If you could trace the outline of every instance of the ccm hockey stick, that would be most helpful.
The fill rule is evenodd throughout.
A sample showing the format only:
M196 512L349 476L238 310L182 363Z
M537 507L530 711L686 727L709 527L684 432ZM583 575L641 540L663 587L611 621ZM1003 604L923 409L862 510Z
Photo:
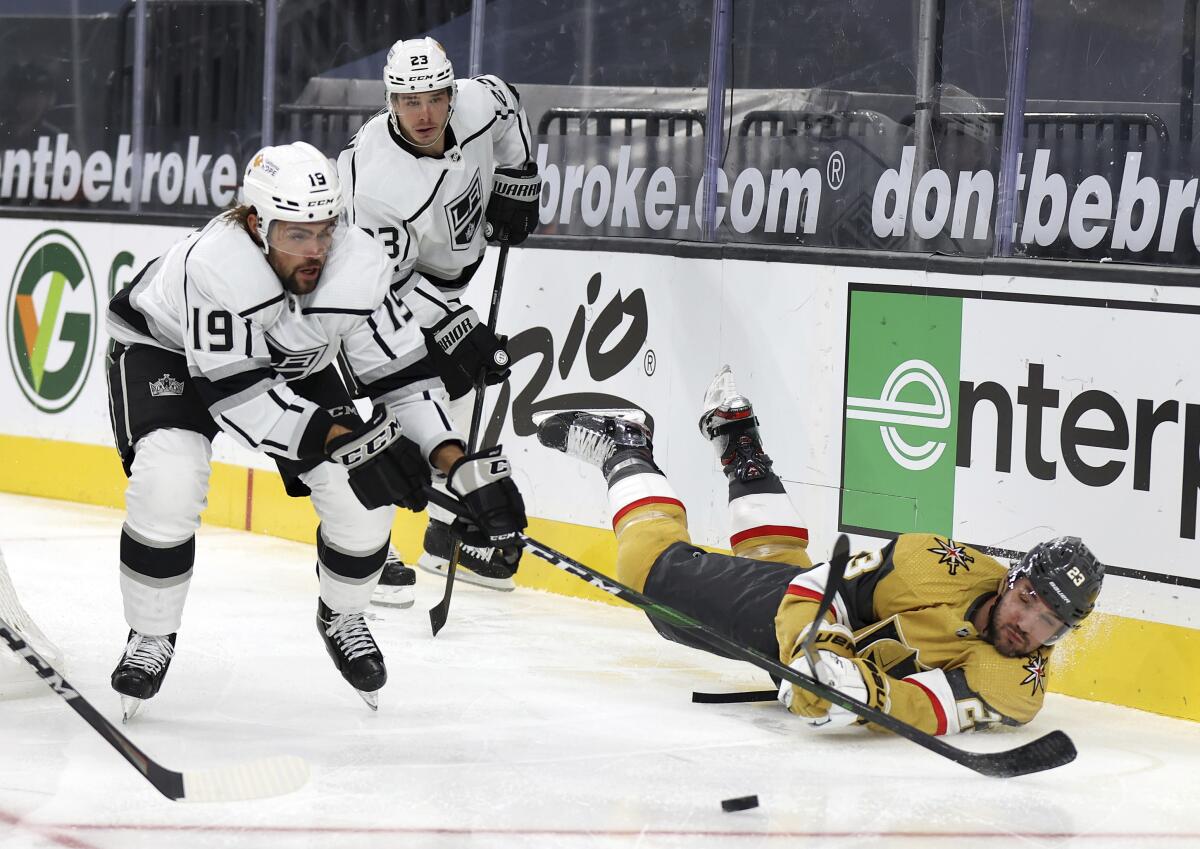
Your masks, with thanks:
M753 664L779 679L785 680L870 721L941 756L983 775L994 777L1013 777L1043 771L1070 763L1077 755L1074 744L1064 732L1056 730L1015 748L991 753L976 753L963 750L873 707L852 698L754 649L736 642L708 626L544 545L525 535L524 542L528 551L554 566L640 609L653 618L720 648L731 656ZM464 507L451 497L426 487L430 500L461 515Z
M151 759L104 717L4 620L0 619L0 638L32 667L38 676L165 797L174 801L193 802L227 802L277 796L299 789L308 780L308 767L304 760L293 756L270 757L232 766L176 772L166 768Z
M455 540L448 563L444 595L437 605L430 609L429 614L432 633L435 637L447 621L456 572L462 549L461 541ZM475 451L480 429L486 389L486 367L482 367L475 382L475 395L466 453L470 454ZM500 247L497 267L489 310L488 328L494 335L498 319L499 304L504 278L509 247L506 243Z

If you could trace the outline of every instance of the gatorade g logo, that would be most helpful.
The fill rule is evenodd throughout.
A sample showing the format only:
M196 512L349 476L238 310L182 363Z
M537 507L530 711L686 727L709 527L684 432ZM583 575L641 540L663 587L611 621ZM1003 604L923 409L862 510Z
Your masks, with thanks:
M935 465L942 455L946 446L944 441L926 441L919 445L909 445L897 429L897 425L916 425L944 430L950 427L951 407L948 389L940 373L927 361L913 359L898 365L888 377L878 399L851 397L847 398L846 418L882 423L879 429L882 442L890 457L900 466L915 471L927 469ZM925 402L904 401L898 400L907 388L914 384L924 387L932 396Z
M841 522L844 527L894 533L921 531L948 534L952 531L957 444L957 414L962 326L962 300L929 293L888 292L858 287L851 289L848 330Z
M9 356L19 385L26 396L38 409L48 413L61 412L75 400L87 379L96 333L97 307L91 270L78 243L62 230L50 230L41 234L26 248L17 265L12 281L8 303Z

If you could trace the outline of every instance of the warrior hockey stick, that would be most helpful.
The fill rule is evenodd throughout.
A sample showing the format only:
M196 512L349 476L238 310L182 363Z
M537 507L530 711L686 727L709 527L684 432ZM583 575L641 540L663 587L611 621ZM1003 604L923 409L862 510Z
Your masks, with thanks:
M524 536L525 547L532 553L555 567L637 607L653 618L721 649L731 656L753 664L779 679L783 679L933 752L983 775L994 777L1013 777L1051 769L1074 761L1077 753L1072 741L1064 732L1057 730L1013 749L990 753L975 753L960 749L884 712L852 698L750 647L742 645L708 626L544 545L531 537ZM464 512L462 505L451 497L426 487L429 499L460 515Z
M446 583L443 598L429 612L432 633L435 637L447 621L456 572L461 553L461 541L455 540L447 566ZM485 397L486 383L486 368L481 368L475 384L475 396L468 439L467 454L474 452L479 434ZM488 328L494 335L498 319L499 302L503 284L509 247L506 243L500 249L489 311Z
M226 802L277 796L299 789L308 780L308 766L302 759L292 756L271 757L234 766L176 772L163 767L145 754L119 730L109 722L32 647L26 643L15 630L0 618L0 638L32 667L40 678L94 729L163 795L171 800L187 802Z

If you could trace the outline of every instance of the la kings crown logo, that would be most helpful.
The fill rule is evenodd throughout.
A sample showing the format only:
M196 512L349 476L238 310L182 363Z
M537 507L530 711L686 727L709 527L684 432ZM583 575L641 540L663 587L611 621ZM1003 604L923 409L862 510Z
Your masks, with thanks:
M478 170L476 170L470 184L460 195L445 205L445 212L451 235L450 243L452 250L461 251L469 248L482 219L482 190Z

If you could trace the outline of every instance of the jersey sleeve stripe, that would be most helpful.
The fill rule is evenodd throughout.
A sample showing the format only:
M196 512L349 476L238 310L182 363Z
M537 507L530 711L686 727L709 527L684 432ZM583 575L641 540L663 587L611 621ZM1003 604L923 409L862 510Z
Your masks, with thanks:
M193 382L214 417L243 404L257 396L263 394L275 384L282 381L282 377L259 376L253 383L245 384L237 391L227 393L223 391L226 387L219 387L201 377L193 377Z
M788 587L785 594L796 596L818 602L823 598L822 594L808 588L798 586L793 584Z
M946 714L940 702L931 690L918 681L913 678L907 678L902 680L904 680L915 685L929 698L936 720L936 729L934 732L935 736L940 736L946 734L947 726Z
M280 302L284 300L284 294L280 294L261 303L246 309L238 313L239 317L245 318L261 310Z
M230 428L235 431L245 440L247 444L254 448L258 447L260 443L249 436L249 434L224 415L219 415L220 419Z
M378 326L372 317L368 317L367 322L375 341L386 356L390 359L396 359L395 355L384 341L379 331Z
M412 367L424 361L428 353L426 348L416 348L398 357L394 357L377 367L360 374L356 374L356 378L364 388L374 387L379 391L387 391L398 386L431 376L431 369L427 367L418 370ZM409 380L402 380L399 384L393 379L385 388L381 381L407 371Z
M369 316L374 313L374 309L360 309L327 307L304 307L300 312L305 315L320 314L339 314L350 315Z

